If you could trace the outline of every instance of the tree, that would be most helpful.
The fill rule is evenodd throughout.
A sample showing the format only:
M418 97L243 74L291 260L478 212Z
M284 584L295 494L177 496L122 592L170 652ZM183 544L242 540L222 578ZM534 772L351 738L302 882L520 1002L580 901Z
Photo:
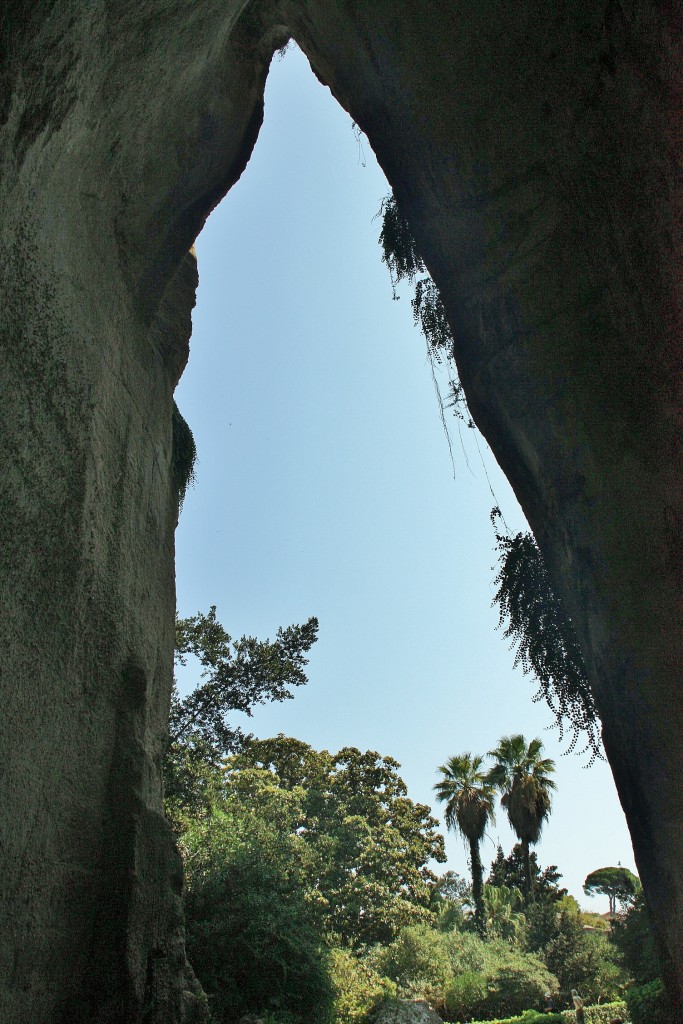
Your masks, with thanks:
M523 905L523 897L520 889L503 886L495 886L485 883L483 887L483 895L486 917L486 928L487 936L515 943L523 936L526 924L526 919L522 909Z
M453 929L461 929L466 923L465 908L472 905L472 890L471 883L454 871L449 870L437 879L432 895L432 906L437 915L436 927L442 931L449 931Z
M445 803L445 821L448 828L460 833L469 846L475 921L477 929L483 937L486 932L486 918L483 897L483 869L479 849L487 824L494 819L494 789L483 767L483 757L466 753L451 758L437 770L444 776L434 787L438 800Z
M181 840L186 872L185 910L187 955L210 1001L213 1020L226 1024L248 1014L257 1018L267 1014L281 1021L327 1023L333 996L328 965L328 954L318 930L314 910L306 901L304 882L305 851L295 836L282 830L281 822L296 815L297 809L287 795L271 792L267 813L260 813L236 800L229 798L187 828Z
M526 867L522 843L516 843L509 855L505 857L502 847L498 845L496 858L492 863L487 881L490 886L504 886L521 890L524 896L527 885ZM532 889L535 901L557 901L567 894L568 890L558 885L561 875L555 864L541 870L535 851L530 851L529 862L532 879ZM528 900L525 896L524 903L528 904Z
M583 890L586 895L592 896L599 894L608 896L609 902L609 912L615 915L617 903L623 906L631 904L641 887L638 877L628 869L620 865L615 867L605 867L591 872L586 878L583 885Z
M204 798L209 788L208 777L224 756L238 749L246 737L241 729L227 718L231 712L238 711L251 715L253 705L292 698L291 688L306 684L307 654L317 639L318 621L312 617L304 624L278 629L275 641L262 641L246 636L235 642L216 619L216 609L213 605L207 613L176 620L175 665L186 665L188 656L195 656L201 664L203 681L186 697L181 699L175 686L172 696L169 721L169 745L165 762L165 782L167 799L172 803L188 805Z
M489 782L501 792L501 805L506 809L511 826L521 842L525 868L525 882L524 891L529 899L533 899L533 879L530 860L530 845L538 843L543 826L551 810L551 791L556 788L551 776L555 769L554 761L540 757L544 746L539 739L533 739L528 745L523 735L517 734L501 738L498 747L488 753L495 762L488 775Z
M322 930L354 948L373 943L389 941L405 924L433 920L433 890L437 879L429 867L430 860L445 861L443 841L428 807L409 800L405 784L398 774L399 763L376 752L347 747L333 755L326 751L316 751L303 742L282 735L268 740L251 740L229 761L224 783L233 793L244 793L247 801L253 803L255 794L245 791L244 774L257 769L277 789L301 794L300 813L289 826L309 852L306 874L307 899L316 906Z
M625 965L630 975L639 986L661 978L662 969L651 925L643 891L640 889L623 917L612 922L612 938L614 943L624 956Z
M621 964L621 955L604 934L584 930L578 906L567 906L558 916L554 935L540 952L549 969L557 976L562 991L567 995L575 987L587 1002L608 1001L621 996L626 979Z

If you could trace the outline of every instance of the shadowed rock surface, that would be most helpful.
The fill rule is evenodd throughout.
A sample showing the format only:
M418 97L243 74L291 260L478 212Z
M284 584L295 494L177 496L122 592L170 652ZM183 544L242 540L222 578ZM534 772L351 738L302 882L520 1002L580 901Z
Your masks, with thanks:
M577 629L604 726L604 738L674 993L683 988L683 706L681 701L680 414L681 349L680 6L611 0L572 4L367 0L168 0L10 1L0 15L0 280L1 595L0 640L2 706L0 1019L25 1024L188 1021L202 1012L183 954L180 863L162 814L160 770L172 673L174 592L173 537L178 505L171 466L172 393L186 361L197 269L188 251L209 212L242 173L260 128L264 82L273 50L293 34L318 75L368 136L439 287L452 324L458 367L472 413L517 493Z
M442 1024L441 1018L429 1005L425 1000L390 999L383 1003L375 1018L376 1024Z

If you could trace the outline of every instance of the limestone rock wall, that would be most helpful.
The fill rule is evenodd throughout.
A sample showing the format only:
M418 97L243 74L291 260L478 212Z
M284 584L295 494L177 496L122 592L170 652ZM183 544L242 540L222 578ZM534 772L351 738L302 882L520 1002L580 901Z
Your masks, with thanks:
M4 526L0 546L1 765L0 808L0 1020L16 1024L179 1021L201 1012L184 959L180 860L162 813L161 769L172 675L174 604L174 534L178 503L170 470L172 394L187 357L196 275L194 257L185 255L201 223L192 205L201 195L204 215L242 171L262 117L261 92L272 45L257 53L257 22L234 29L246 3L220 4L40 3L5 7L2 16L0 164L1 249L0 254L0 512Z
M605 740L674 986L683 958L683 776L680 629L671 622L681 598L675 545L680 527L679 410L681 314L679 153L680 69L678 7L641 0L567 4L396 0L125 0L10 0L0 14L0 445L1 744L0 841L2 889L0 1019L25 1024L120 1021L177 1022L202 1013L183 956L179 862L161 813L160 772L172 667L174 491L170 465L172 391L186 360L195 271L188 250L209 211L243 171L261 122L263 86L272 49L294 34L319 76L369 136L444 297L456 338L457 360L470 406L520 499L578 627L605 727Z

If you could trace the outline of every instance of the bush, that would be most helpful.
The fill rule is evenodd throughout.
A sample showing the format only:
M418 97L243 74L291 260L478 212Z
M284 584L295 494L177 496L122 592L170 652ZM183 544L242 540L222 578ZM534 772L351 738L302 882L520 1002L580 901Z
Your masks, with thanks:
M396 996L396 985L387 978L383 978L367 963L360 960L347 949L336 948L331 951L329 959L330 974L335 995L333 1013L335 1024L358 1024L366 1019L384 998Z
M621 996L627 977L621 965L621 954L604 934L584 932L579 914L566 910L561 913L557 926L557 933L540 952L549 969L557 976L560 991L569 992L573 987L578 989L586 1003L597 1004L601 999L614 1000Z
M608 1024L615 1019L620 1019L624 1021L630 1021L630 1016L627 1004L623 1001L614 1001L614 1002L597 1005L588 1006L584 1008L585 1024ZM565 1011L561 1014L564 1024L575 1024L576 1018L576 1010Z
M334 994L328 973L327 954L300 890L300 881L276 835L252 834L249 824L216 812L209 820L185 833L183 840L187 850L186 941L188 957L209 999L211 1011L218 1024L238 1019L244 1015L261 1017L270 1013L280 1022L328 1024Z
M576 1015L575 1010L551 1013L547 1013L534 1010L528 1010L520 1015L501 1019L473 1022L473 1024L575 1024ZM584 1008L586 1024L609 1024L614 1018L619 1018L627 1022L629 1021L627 1006L622 1000L608 1004L595 1005Z
M427 926L418 925L404 928L392 943L385 947L377 947L372 954L372 965L380 975L384 975L397 983L399 995L409 998L423 998L436 1008L441 1008L445 986L453 974L449 949L449 936Z
M661 979L656 979L645 984L633 987L626 993L626 1002L633 1024L672 1024L674 1019L672 1007Z
M460 1021L482 1012L488 995L488 989L486 977L482 974L471 971L465 971L454 979L446 986L444 998L446 1016L448 1020Z
M557 981L538 957L532 954L523 954L508 947L505 957L501 956L499 965L489 984L488 1008L494 1015L507 1016L521 1013L530 1008L537 1008L543 1006L544 992L557 990Z
M527 1010L523 1014L499 1020L498 1019L494 1022L486 1021L473 1022L473 1024L564 1024L563 1013L549 1013L533 1010Z

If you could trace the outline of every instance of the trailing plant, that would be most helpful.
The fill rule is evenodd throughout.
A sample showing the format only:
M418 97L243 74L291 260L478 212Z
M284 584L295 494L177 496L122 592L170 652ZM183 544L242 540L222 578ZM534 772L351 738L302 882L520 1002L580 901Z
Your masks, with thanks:
M179 510L181 510L188 487L194 482L195 476L194 469L197 457L196 445L191 429L181 414L174 400L172 415L172 470L175 483L178 492Z
M574 750L581 734L585 732L592 762L601 756L600 723L573 625L551 585L542 555L531 533L519 533L514 538L495 532L501 567L495 581L499 588L493 601L499 605L501 626L507 621L505 633L518 646L514 665L521 664L525 672L534 674L540 684L534 700L545 699L555 716L561 736L567 724L572 734L569 750ZM398 300L397 286L403 280L414 286L413 317L425 337L442 422L453 455L444 409L449 407L458 419L469 427L474 427L455 365L454 340L437 286L429 275L409 225L399 208L394 195L390 193L382 201L379 213L383 223L379 239L382 250L382 259L389 271L394 299ZM435 363L444 363L448 373L448 398L444 402L436 378ZM495 508L491 520L501 514Z
M567 723L573 733L568 750L574 750L581 733L585 733L591 754L590 763L601 756L600 721L573 624L552 586L543 557L532 534L520 532L513 537L499 532L497 522L501 515L499 508L494 508L491 514L499 557L499 570L494 582L497 588L493 601L499 608L499 627L505 626L504 634L517 648L514 664L522 666L524 672L535 676L540 686L533 699L537 701L544 699L555 716L561 738Z
M389 271L394 301L399 299L396 286L404 279L416 289L411 303L414 323L419 326L426 341L435 389L439 399L443 424L450 443L443 412L444 406L452 409L457 418L473 429L474 424L468 412L464 392L458 378L453 355L454 340L437 286L428 274L409 225L399 209L392 192L383 199L378 215L383 219L379 241L383 251L382 259ZM448 400L444 403L436 381L434 364L444 362L448 371Z
M400 211L392 192L382 200L378 216L382 217L382 226L379 241L383 251L382 259L389 271L391 279L394 299L398 299L396 288L399 282L404 279L412 284L418 274L424 273L426 269L407 221Z

